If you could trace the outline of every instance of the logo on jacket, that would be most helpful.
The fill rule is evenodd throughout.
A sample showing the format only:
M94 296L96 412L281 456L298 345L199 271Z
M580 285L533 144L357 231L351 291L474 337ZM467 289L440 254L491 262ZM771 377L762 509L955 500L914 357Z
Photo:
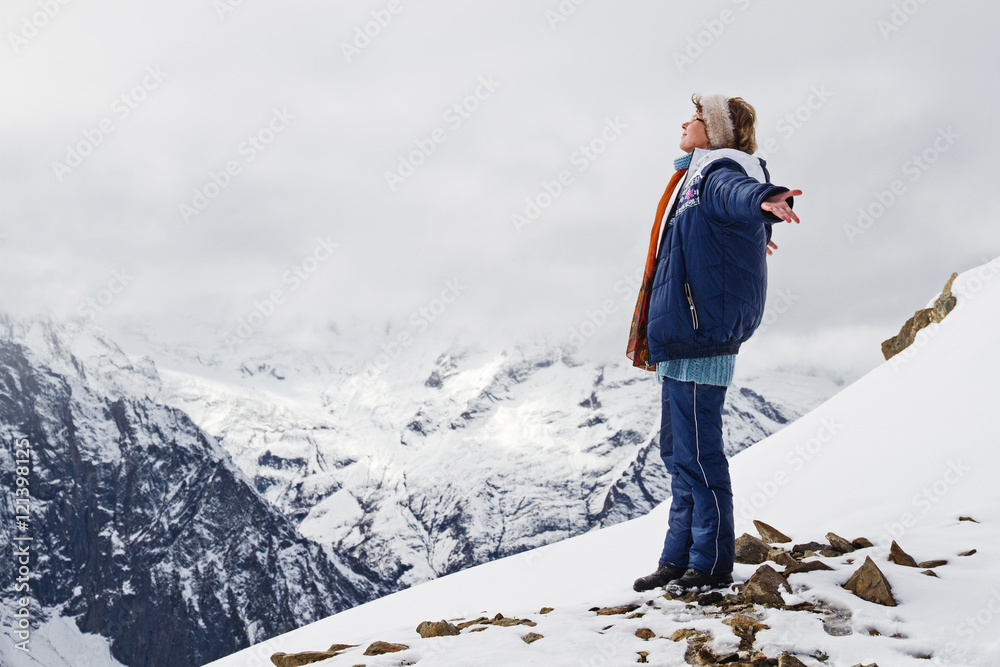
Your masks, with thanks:
M698 205L700 200L699 198L701 175L698 173L687 188L681 195L681 200L675 215L678 216L689 208Z

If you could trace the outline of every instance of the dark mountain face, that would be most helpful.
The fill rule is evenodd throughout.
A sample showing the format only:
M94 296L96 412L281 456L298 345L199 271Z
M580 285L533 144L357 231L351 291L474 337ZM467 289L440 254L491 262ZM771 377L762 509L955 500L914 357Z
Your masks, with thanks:
M376 597L386 589L369 570L349 559L333 556L299 534L289 520L266 503L218 445L207 439L183 412L161 405L138 391L131 397L119 387L102 393L99 375L60 344L47 347L61 356L42 360L32 348L0 337L0 435L3 439L3 487L15 489L14 440L27 439L32 453L29 475L31 504L27 527L15 523L13 501L0 504L0 538L10 545L15 534L31 535L30 598L42 608L61 606L62 615L75 617L81 630L109 637L113 655L125 665L199 665ZM0 569L0 587L11 592L17 572L8 567ZM117 373L126 385L131 371L137 385L149 378L134 367Z

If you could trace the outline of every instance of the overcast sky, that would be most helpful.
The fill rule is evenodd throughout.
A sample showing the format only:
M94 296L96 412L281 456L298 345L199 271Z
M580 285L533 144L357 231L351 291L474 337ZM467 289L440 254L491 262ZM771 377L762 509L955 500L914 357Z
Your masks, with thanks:
M298 0L179 0L163 3L9 0L0 10L5 39L0 48L2 175L0 257L3 309L18 315L42 313L81 318L113 331L141 323L169 342L189 341L194 330L215 332L195 343L211 348L236 331L280 341L307 330L335 345L367 331L444 340L457 332L492 346L530 338L569 342L575 329L583 335L582 355L621 358L656 204L669 177L692 92L741 95L759 111L758 137L774 182L806 192L795 204L802 225L776 225L770 269L770 324L740 356L750 366L828 367L855 374L879 362L879 344L941 288L949 275L1000 255L996 170L1000 7L990 2L806 2L751 0L681 3L647 0L459 2L455 0L387 0L341 3Z

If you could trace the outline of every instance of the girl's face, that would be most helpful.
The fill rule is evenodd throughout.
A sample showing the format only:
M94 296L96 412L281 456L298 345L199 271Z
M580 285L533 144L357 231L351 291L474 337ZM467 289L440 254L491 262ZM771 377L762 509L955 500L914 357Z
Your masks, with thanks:
M697 112L689 121L682 124L683 133L679 145L680 149L686 153L690 153L696 148L700 148L707 149L711 147L705 128L705 122Z

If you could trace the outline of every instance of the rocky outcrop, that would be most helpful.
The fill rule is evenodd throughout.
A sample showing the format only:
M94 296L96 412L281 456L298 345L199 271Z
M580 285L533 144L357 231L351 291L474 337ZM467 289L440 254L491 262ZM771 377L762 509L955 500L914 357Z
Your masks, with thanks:
M782 589L791 594L791 587L786 578L765 563L748 580L739 597L743 602L771 607L781 607L785 604L781 594Z
M735 540L735 562L743 564L762 564L767 560L770 552L770 548L764 541L745 533Z
M393 643L382 641L376 641L369 645L367 649L364 651L363 655L368 656L374 656L400 652L407 650L409 646L403 644Z
M898 545L896 541L892 541L890 549L890 553L888 558L891 562L908 567L918 567L918 564L913 557L907 553Z
M444 620L436 622L423 621L416 629L416 632L423 638L447 636L451 636L460 634L459 628Z
M754 519L753 523L763 541L769 544L781 544L790 543L792 539L780 531L766 523Z
M826 538L835 550L841 553L850 553L856 550L856 547L849 541L834 533L830 532L826 534Z
M864 564L858 569L844 585L845 589L851 590L854 594L863 599L881 605L893 607L898 605L892 594L892 589L889 581L869 556L865 560Z
M952 285L958 274L954 272L951 277L946 283L942 292L932 307L919 310L910 318L906 321L897 335L883 342L881 346L882 352L887 361L911 345L919 331L933 323L941 322L957 305L957 299L951 292Z

